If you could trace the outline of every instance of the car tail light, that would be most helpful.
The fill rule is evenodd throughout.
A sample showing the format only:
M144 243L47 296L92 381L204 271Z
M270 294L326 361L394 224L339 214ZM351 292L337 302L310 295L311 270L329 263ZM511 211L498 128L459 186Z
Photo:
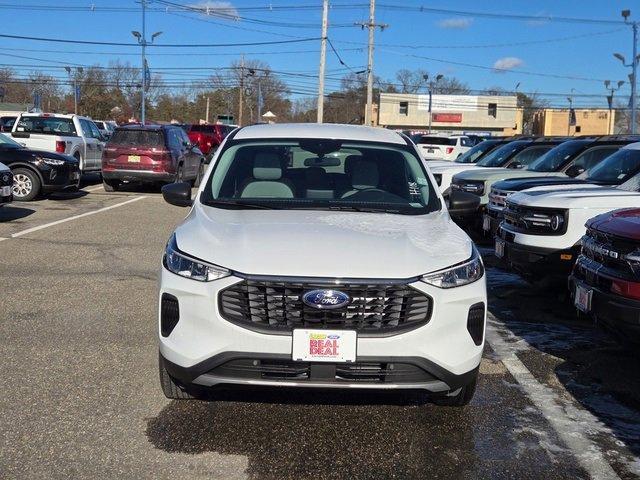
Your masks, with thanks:
M640 283L613 279L611 285L610 289L612 293L628 298L640 300Z
M58 153L64 153L66 150L66 142L64 141L56 141L55 150Z
M452 147L447 147L446 150L446 154L451 154L454 150L454 148Z

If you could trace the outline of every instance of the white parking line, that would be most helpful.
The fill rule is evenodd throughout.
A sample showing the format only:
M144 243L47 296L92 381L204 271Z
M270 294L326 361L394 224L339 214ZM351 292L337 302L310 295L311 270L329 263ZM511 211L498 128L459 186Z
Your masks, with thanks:
M34 227L11 234L10 237L13 238L19 237L33 232L81 218L103 212L113 209L147 198L146 196L140 196L129 200L96 210L87 212L52 222Z
M572 452L581 466L593 479L621 479L605 459L599 446L590 440L587 434L589 427L601 423L590 412L560 398L552 389L538 381L517 356L514 350L501 336L498 329L490 323L497 322L494 316L488 313L487 336L487 341L510 373L522 388L530 400L542 414L554 429L559 437Z
M103 185L99 185L89 188L84 188L81 190L87 191L85 192L90 192L98 190L103 189Z

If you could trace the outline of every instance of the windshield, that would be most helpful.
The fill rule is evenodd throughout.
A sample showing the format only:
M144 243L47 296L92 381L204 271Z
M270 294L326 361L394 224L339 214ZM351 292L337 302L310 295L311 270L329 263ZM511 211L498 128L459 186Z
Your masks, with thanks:
M368 211L402 214L423 214L440 209L440 203L421 162L412 149L399 145L312 139L232 142L223 151L203 192L201 199L205 205L223 208L259 208Z
M529 165L528 170L540 172L554 172L559 170L568 160L592 142L585 140L576 140L562 143L549 151Z
M456 163L462 163L467 164L476 163L476 161L486 153L497 147L502 142L496 141L485 141L476 145L456 159L455 160Z
M521 150L532 142L514 141L499 147L489 153L475 164L484 167L502 167L513 154Z
M457 139L455 138L440 137L432 136L423 136L419 135L413 138L416 144L442 145L448 146L452 146L456 145Z
M0 133L0 144L17 148L24 148L23 146L12 139L6 135Z
M620 149L584 174L577 177L585 180L589 182L611 185L619 185L625 182L640 171L640 150L630 149Z

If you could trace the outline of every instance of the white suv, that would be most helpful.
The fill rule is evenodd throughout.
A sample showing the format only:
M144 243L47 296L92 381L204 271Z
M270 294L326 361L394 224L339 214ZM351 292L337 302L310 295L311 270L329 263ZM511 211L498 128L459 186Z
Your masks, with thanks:
M437 135L414 135L413 140L417 146L422 157L426 160L436 160L453 161L469 150L474 144L473 140L466 136L458 135L443 136Z
M483 347L487 297L483 263L471 240L450 218L433 178L425 169L411 140L390 130L347 125L281 124L250 126L233 131L220 146L193 202L189 184L175 183L163 187L163 196L170 204L192 207L187 217L177 228L167 244L160 276L159 307L160 381L167 398L191 398L219 385L318 387L362 389L419 389L436 394L434 400L445 405L465 405L473 396Z

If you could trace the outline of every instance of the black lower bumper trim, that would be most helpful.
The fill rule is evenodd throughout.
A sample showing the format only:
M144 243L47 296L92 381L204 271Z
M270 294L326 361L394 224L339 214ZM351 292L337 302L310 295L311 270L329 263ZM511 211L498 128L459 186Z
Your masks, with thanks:
M160 355L161 360L170 376L186 387L200 376L220 368L233 361L247 359L258 359L271 363L279 361L286 362L291 362L291 355L283 354L272 354L241 352L226 352L214 356L191 367L183 367L171 362ZM424 372L424 381L438 380L444 382L451 390L455 390L472 382L477 375L479 367L460 375L453 374L442 367L426 359L419 357L377 357L359 356L355 362L359 364L397 364L415 367L413 374L418 370ZM344 364L327 364L339 367ZM319 364L311 363L312 368ZM240 375L236 378L247 378ZM286 380L281 383L286 385ZM392 380L388 383L396 383Z
M534 273L535 274L542 273L546 275L562 275L566 277L570 272L578 255L578 248L560 250L520 245L503 239L497 241L504 241L504 255L502 260L508 264L516 271L528 274Z
M597 322L602 324L606 329L623 336L628 340L634 343L640 343L640 301L626 298L607 292L590 285L582 279L572 274L569 278L569 286L572 298L574 297L576 285L580 285L592 291L591 302L591 309L590 313L594 316Z

